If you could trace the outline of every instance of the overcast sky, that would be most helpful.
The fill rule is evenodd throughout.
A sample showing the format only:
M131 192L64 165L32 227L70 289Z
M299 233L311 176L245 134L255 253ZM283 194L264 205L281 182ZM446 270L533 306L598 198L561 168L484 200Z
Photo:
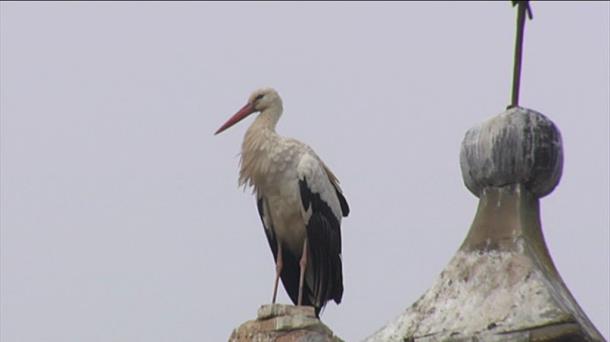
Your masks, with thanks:
M274 266L251 193L237 187L240 143L251 117L218 137L212 133L245 102L250 92L261 86L273 86L283 97L285 112L278 126L279 133L300 139L313 147L339 177L353 212L343 222L344 298L340 306L329 303L321 319L346 341L361 340L395 317L427 290L461 244L474 217L478 200L464 187L459 166L459 147L467 129L504 110L509 101L514 35L515 12L508 1L488 3L144 3L97 2L85 3L0 3L1 187L1 338L2 342L225 341L235 326L254 317L259 306L271 300ZM565 159L563 177L555 191L541 201L541 216L548 247L567 286L605 338L609 337L609 2L535 3L526 31L521 104L544 113L557 124L563 135ZM290 303L282 288L280 302Z

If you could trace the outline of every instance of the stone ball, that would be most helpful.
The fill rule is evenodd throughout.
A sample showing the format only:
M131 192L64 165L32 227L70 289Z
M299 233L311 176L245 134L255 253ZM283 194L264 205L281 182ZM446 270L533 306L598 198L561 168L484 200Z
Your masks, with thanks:
M530 109L519 107L513 107L498 115L467 131L462 143L460 155L460 165L464 182L467 188L478 197L482 190L487 187L501 187L513 184L523 184L531 193L540 198L550 193L559 182L562 173L563 161L562 140L560 132L551 120L540 113Z

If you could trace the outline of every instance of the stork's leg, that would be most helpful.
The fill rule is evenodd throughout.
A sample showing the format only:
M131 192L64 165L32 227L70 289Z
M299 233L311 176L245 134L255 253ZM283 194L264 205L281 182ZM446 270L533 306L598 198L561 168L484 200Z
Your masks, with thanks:
M302 305L303 288L305 272L307 264L308 252L308 241L307 237L304 241L303 247L302 256L300 260L300 274L299 283L298 300L297 305L300 306Z
M283 266L283 253L281 245L278 240L277 247L276 269L276 274L274 284L273 295L272 300L272 304L275 304L276 300L278 285L279 280Z

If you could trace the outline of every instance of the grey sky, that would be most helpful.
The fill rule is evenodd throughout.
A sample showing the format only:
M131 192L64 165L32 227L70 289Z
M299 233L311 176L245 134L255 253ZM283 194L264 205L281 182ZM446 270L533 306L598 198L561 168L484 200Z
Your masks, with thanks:
M258 307L271 299L274 267L251 193L237 188L238 154L249 119L217 137L212 133L245 102L252 89L272 85L283 96L285 113L278 127L280 133L310 144L339 177L353 212L343 223L345 291L342 305L329 304L321 318L347 341L359 340L377 330L423 294L460 245L474 216L477 200L463 185L458 162L460 143L467 129L504 109L509 101L515 14L508 2L480 3L20 3L0 3L1 186L1 338L2 342L153 341L225 341L235 326L254 317ZM541 201L543 230L552 256L569 289L603 335L609 337L609 2L551 3L533 3L534 21L527 22L521 104L549 116L562 131L565 157L563 178L554 192ZM280 302L290 302L282 288Z

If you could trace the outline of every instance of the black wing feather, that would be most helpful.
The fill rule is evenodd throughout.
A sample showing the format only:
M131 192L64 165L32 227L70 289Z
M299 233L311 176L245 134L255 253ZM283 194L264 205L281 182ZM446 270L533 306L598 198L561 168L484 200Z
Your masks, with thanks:
M265 222L265 211L264 207L265 203L264 200L261 196L257 201L257 207L259 215L261 219L268 242L273 254L275 260L277 260L277 242L274 231L273 227L268 227Z
M307 212L310 208L312 214L306 225L309 248L311 255L311 264L307 267L312 267L314 276L314 284L307 284L309 289L312 293L314 305L318 314L328 300L334 300L337 304L341 302L343 290L341 251L341 236L339 219L335 215L327 203L321 199L320 195L311 191L306 179L301 179L299 183L302 204ZM342 211L345 216L350 210L344 197L337 191Z

